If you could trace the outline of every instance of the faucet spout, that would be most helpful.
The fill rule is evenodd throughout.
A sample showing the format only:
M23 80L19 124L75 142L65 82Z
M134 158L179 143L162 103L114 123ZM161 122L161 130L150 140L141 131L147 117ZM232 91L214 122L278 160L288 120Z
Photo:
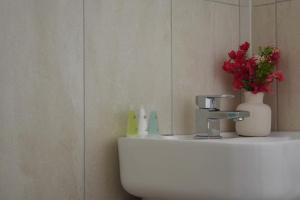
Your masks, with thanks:
M211 119L232 119L236 121L242 121L245 117L249 117L250 115L251 114L247 111L209 111L207 117Z

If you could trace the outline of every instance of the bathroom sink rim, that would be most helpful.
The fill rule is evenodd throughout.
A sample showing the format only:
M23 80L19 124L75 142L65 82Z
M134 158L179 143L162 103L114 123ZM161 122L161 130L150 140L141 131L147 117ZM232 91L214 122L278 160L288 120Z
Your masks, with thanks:
M119 141L126 140L139 140L144 141L148 140L153 141L172 142L181 143L192 143L218 144L241 145L262 145L260 144L269 145L277 144L296 143L300 143L300 132L295 131L293 132L287 132L282 131L278 132L272 132L270 136L262 137L242 137L237 135L233 132L224 132L220 134L226 137L219 139L194 139L193 134L173 135L165 135L145 136L127 137L123 137L119 138Z

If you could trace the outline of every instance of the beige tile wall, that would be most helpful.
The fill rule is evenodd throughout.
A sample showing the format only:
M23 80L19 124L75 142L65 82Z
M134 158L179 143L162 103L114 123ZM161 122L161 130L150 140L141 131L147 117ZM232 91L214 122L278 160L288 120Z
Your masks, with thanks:
M281 63L278 67L285 73L286 79L285 81L274 86L274 93L267 96L266 101L271 105L273 113L273 129L278 130L299 130L300 128L299 122L300 112L299 99L300 101L298 78L300 71L298 68L299 58L298 54L300 51L299 45L300 39L299 17L300 1L296 0L281 0L276 2L273 0L260 1L254 1L253 14L253 41L256 47L260 45L276 45L281 49L282 57Z
M197 94L231 93L230 77L223 73L221 67L228 50L239 46L239 15L238 0L186 0L126 0L54 0L50 1L42 0L2 0L0 4L0 67L0 87L1 91L0 116L0 199L11 200L64 199L83 199L85 182L85 200L108 200L135 199L121 188L118 171L116 139L125 134L126 114L130 105L137 108L142 104L158 111L161 133L170 133L173 125L176 133L189 133L193 132L194 114L194 99ZM224 109L234 109L239 102L239 98L232 102L226 101L223 105ZM223 130L232 129L232 124L224 123ZM83 2L85 6L85 16L83 16Z
M173 0L172 6L173 36L173 47L172 51L173 67L173 94L174 130L176 134L190 133L194 132L194 122L195 96L199 95L232 93L231 82L231 77L223 72L222 65L229 50L238 48L239 42L239 9L238 4L234 5L222 4L210 1L196 0ZM223 109L234 109L239 102L239 96L234 100L224 100ZM230 130L234 127L228 121L223 124L223 130Z
M125 2L120 0L106 1L86 0L86 129L86 199L132 199L121 189L118 173L116 139L125 134L126 120L126 113L130 104L136 108L141 104L145 104L148 108L152 107L159 111L161 133L171 133L171 88L173 87L174 128L176 133L190 133L192 129L194 108L193 102L196 94L205 94L213 92L220 93L231 93L230 78L222 72L221 67L227 51L231 48L236 48L239 43L239 11L237 2L227 2L232 5L207 1L172 1L172 24L173 28L171 31L171 1L159 0L144 1L132 0ZM225 104L224 108L234 108L238 100L233 103ZM171 73L171 47L172 46L173 68ZM174 79L171 87L171 74ZM173 40L171 45L171 36Z
M126 134L127 113L130 105L137 109L142 103L147 107L158 111L161 133L171 133L171 24L171 0L109 0L86 0L86 7L86 107L86 200L105 200L132 199L132 197L126 194L121 188L119 175L117 151L117 138Z
M298 0L289 1L281 2L277 4L277 36L278 46L282 51L282 62L281 66L286 76L286 81L279 84L278 91L278 107L279 111L278 120L278 125L280 130L298 130L299 132L300 126L299 120L300 118L300 93L299 86L300 66L299 68L300 59L299 55L300 51L300 28L299 24L300 14L300 1Z
M252 9L250 9L251 3L252 3L251 0L240 0L239 3L239 22L240 40L242 42L246 41L250 42L252 33L251 31L252 27ZM249 52L253 51L252 50L252 46L250 44L250 47Z
M265 1L253 1L252 18L252 35L253 53L257 53L259 46L277 46L276 39L276 15L275 11L276 7L275 4L275 0L267 0ZM277 84L274 84L272 93L266 94L264 101L271 107L272 111L272 129L277 131Z
M276 0L252 0L252 4L254 7L259 6L266 6L274 4L272 5L274 5Z
M0 102L0 200L78 200L83 199L83 114L83 87L82 66L83 60L82 31L82 0L77 0L0 0L0 89L1 93Z

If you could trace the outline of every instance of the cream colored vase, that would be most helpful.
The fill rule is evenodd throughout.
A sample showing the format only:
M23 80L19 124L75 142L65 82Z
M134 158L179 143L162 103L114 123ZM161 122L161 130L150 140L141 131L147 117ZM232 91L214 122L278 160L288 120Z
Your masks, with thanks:
M271 110L269 106L263 103L263 101L264 93L260 93L254 94L250 92L245 92L244 95L245 98L245 102L241 104L237 107L237 110L242 110L251 112L250 113L250 117L246 118L242 121L238 122L236 122L236 131L238 135L245 136L268 136L271 132Z

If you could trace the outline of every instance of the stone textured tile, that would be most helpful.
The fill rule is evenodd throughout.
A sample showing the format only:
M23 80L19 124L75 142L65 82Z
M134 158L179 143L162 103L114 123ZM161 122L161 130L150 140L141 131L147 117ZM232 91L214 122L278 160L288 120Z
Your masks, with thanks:
M259 47L262 46L276 46L276 33L275 10L275 4L271 4L271 5L255 7L253 9L253 18L252 27L253 27L252 31L253 41L253 48L252 48L254 53L257 53ZM274 84L272 93L268 94L265 95L265 103L269 104L271 106L272 112L272 128L273 130L277 130L277 85L275 82Z
M173 109L174 115L174 130L176 134L192 133L194 130L195 95L232 93L231 84L231 77L222 71L222 65L226 57L228 51L233 48L237 48L239 44L239 8L234 6L226 5L208 1L190 0L185 1L177 0L173 0L172 16L173 20L173 69L174 105ZM229 100L224 104L223 109L234 109L239 101L239 97L235 101ZM232 125L226 123L222 125L224 130L233 129Z
M126 130L127 114L130 105L137 109L142 103L147 107L158 111L161 133L170 133L171 129L171 80L170 76L171 64L171 28L170 24L171 16L171 0L130 0L126 1L120 0L86 0L86 118L86 199L91 200L108 199L106 200L129 199L133 198L125 193L120 184L117 150L117 138L125 135Z
M83 167L83 102L82 53L83 49L82 42L82 0L54 0L50 1L44 0L1 0L0 5L0 41L1 45L0 56L0 137L0 199L7 200L65 200L69 199L76 200L83 199L83 181L82 177Z
M299 24L300 12L299 14L300 6L300 1L296 0L294 1L290 1L278 3L277 13L278 13L277 23L278 41L278 45L282 52L282 61L281 65L284 72L286 76L286 80L278 85L278 104L279 112L278 118L279 130L299 130L300 128L299 117L300 119L300 103L299 105L300 95L299 91L300 83L299 84L300 69L299 64L300 60L299 56L300 48L299 44L300 42L300 29Z

